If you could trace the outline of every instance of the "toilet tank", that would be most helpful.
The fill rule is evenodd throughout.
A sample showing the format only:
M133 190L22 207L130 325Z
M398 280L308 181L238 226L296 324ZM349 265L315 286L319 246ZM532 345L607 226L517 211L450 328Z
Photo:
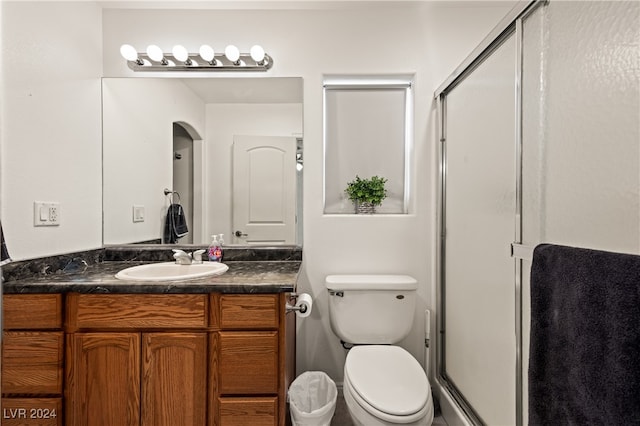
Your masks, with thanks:
M416 298L417 282L414 278L407 275L328 275L324 281L329 294L329 309L330 321L333 332L344 342L355 344L393 344L398 342L408 335L413 324Z

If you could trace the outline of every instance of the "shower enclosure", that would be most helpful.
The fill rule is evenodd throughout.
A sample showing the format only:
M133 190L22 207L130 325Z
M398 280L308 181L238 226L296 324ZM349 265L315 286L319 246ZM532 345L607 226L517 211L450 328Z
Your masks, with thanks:
M440 244L438 254L438 332L437 377L443 393L451 400L464 421L475 424L518 425L527 423L527 383L529 323L529 273L532 247L542 242L640 254L640 2L547 2L529 1L519 3L437 91L440 155Z

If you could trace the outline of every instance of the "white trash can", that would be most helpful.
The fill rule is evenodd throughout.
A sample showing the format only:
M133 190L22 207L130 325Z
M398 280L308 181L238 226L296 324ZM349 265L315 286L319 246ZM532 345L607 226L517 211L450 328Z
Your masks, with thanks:
M291 418L294 426L329 426L335 410L337 397L337 390L335 382L325 373L320 371L309 371L303 373L295 379L288 390Z

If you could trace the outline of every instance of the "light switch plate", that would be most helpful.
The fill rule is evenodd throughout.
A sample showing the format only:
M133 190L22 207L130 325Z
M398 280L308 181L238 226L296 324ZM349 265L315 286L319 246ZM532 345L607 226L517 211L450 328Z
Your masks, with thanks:
M41 226L60 226L60 202L50 202L34 201L34 226L38 227Z
M143 205L133 205L133 222L135 223L140 222L144 222L145 218L145 209Z

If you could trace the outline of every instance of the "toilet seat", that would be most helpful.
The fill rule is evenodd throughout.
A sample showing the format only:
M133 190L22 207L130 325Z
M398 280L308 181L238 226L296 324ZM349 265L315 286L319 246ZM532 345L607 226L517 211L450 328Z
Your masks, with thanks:
M345 385L359 405L375 417L394 423L409 423L419 419L424 416L428 410L431 394L429 382L423 369L414 357L402 348L395 346L372 345L368 346L356 346L349 351L345 365Z

